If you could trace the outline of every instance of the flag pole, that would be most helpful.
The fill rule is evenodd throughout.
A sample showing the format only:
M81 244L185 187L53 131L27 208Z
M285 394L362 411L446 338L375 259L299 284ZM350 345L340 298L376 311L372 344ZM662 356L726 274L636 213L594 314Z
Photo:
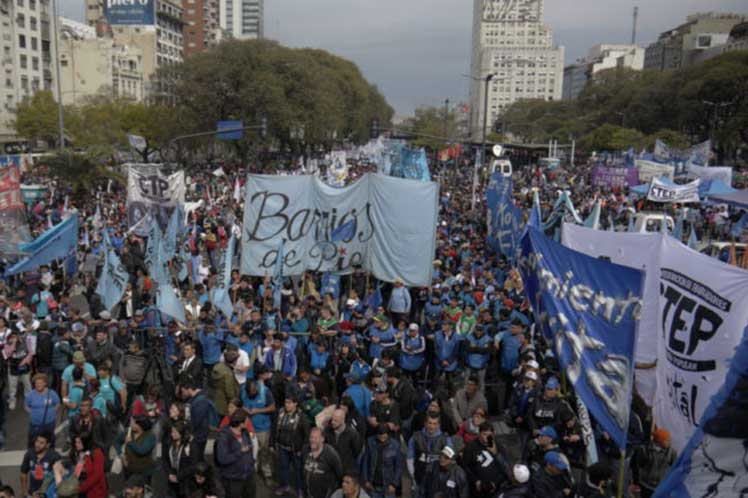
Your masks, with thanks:
M624 449L620 450L621 456L620 454L619 470L617 492L617 498L623 498L624 494L625 465L626 453L625 447Z

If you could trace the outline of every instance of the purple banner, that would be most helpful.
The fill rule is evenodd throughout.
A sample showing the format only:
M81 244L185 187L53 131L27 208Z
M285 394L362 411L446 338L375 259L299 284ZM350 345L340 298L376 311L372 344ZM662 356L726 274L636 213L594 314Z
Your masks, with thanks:
M637 168L616 167L595 166L591 172L591 186L600 187L620 188L638 185L639 181Z

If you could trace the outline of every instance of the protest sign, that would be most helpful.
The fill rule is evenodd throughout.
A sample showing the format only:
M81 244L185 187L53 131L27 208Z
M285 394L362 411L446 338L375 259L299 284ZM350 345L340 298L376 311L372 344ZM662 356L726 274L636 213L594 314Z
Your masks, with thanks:
M139 235L145 235L149 228L148 223L144 221L148 215L155 219L161 230L165 229L175 207L179 204L184 204L185 196L185 179L183 170L169 175L164 174L159 165L143 164L128 164L128 181L127 200L128 224L131 230Z
M404 180L377 174L366 174L359 180L343 188L332 188L313 176L286 176L250 175L247 182L242 241L242 274L263 276L274 269L280 241L285 242L282 274L286 276L298 275L308 270L349 274L358 264L381 280L392 281L399 277L407 286L429 286L431 281L433 254L437 221L438 183ZM331 240L332 231L354 220L349 236L337 242Z
M649 183L652 179L657 178L665 177L673 181L675 174L675 169L673 166L665 164L661 164L651 161L637 159L635 161L635 165L638 171L639 181L643 183Z
M700 180L698 179L684 185L670 184L664 182L657 178L652 178L648 192L647 199L654 202L667 203L691 203L700 201L699 190Z
M591 185L594 187L620 188L637 185L639 181L639 172L636 168L622 167L616 167L594 166L591 172Z
M505 177L499 173L494 173L491 177L486 193L487 207L488 245L494 250L512 259L516 256L516 249L519 237L519 226L521 211L514 206L512 196L512 177Z

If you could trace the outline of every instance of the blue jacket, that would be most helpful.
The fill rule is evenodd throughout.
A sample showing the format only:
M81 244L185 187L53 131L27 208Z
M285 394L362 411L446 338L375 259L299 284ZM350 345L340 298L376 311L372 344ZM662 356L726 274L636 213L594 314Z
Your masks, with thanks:
M220 476L225 479L236 480L240 480L249 479L254 472L254 462L253 453L251 448L252 442L249 434L246 428L242 427L242 442L240 443L234 435L230 426L226 426L219 432L216 440L215 457ZM241 452L242 444L247 446L251 449L245 452Z
M380 341L378 344L371 342L370 343L368 352L371 359L377 359L381 358L381 354L384 349L394 346L396 344L395 335L395 330L390 326L385 330L380 329L374 325L369 326L369 338L378 337Z
M364 380L368 376L372 369L370 365L364 361L359 359L352 363L349 372L350 374L358 377L359 379Z
M435 351L434 351L437 370L450 372L455 371L458 367L459 356L461 339L458 334L453 332L448 339L442 331L437 331L434 337L435 345ZM441 361L448 361L449 364L446 368L441 365Z
M389 311L396 313L406 313L410 312L411 304L411 298L409 290L405 287L399 287L401 288L394 287L391 293L389 301Z
M330 353L326 351L321 353L315 348L311 348L310 355L310 365L312 369L326 370L328 360L330 357Z
M435 305L430 301L424 305L424 311L426 318L434 318L438 320L436 321L441 321L442 316L443 312L443 304L441 303Z
M206 365L212 365L218 363L221 355L222 343L224 339L224 334L221 330L210 334L206 334L203 329L198 332L198 338L201 344L202 348L203 363Z
M467 342L466 346L468 350L466 357L466 362L469 367L475 369L482 369L486 368L490 359L490 347L492 340L487 334L485 334L479 338L473 334L469 334L465 339ZM488 348L487 352L470 352L468 348Z
M362 384L351 384L342 395L349 396L352 400L359 414L366 418L370 417L370 408L372 395L370 390Z
M209 429L211 424L212 412L215 411L215 406L208 397L207 393L201 391L189 400L190 410L190 422L192 434L196 442L204 442L208 440Z
M519 365L519 353L521 345L518 339L508 331L497 334L497 344L501 343L500 354L500 367L503 373L511 373Z
M414 338L407 335L401 340L400 367L404 370L411 371L416 371L421 368L425 360L425 356L426 342L424 337L420 335Z
M382 468L383 488L391 485L397 488L401 485L403 462L399 441L391 437L385 445L381 445L376 436L371 436L367 440L362 467L362 476L365 482L372 482L380 452L382 452Z
M297 365L295 354L288 346L282 346L281 351L281 367L280 371L284 376L293 377L296 375ZM274 350L270 349L266 354L265 359L265 365L271 370L275 371L276 369L274 363Z
M253 398L249 396L246 389L242 389L240 394L243 406L249 409L259 409L266 408L275 402L274 401L271 390L264 385L261 380L257 382L258 394ZM250 416L251 420L256 432L266 432L270 431L272 424L272 413L265 413L263 414L255 414Z

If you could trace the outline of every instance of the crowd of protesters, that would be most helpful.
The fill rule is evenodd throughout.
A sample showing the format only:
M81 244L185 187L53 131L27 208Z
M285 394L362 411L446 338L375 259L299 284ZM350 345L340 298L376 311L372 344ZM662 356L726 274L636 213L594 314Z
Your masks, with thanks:
M388 498L404 496L423 498L613 497L620 464L618 447L593 422L591 435L584 435L573 393L548 345L536 330L519 274L505 259L486 250L485 210L470 208L471 168L436 167L433 173L442 186L432 286L408 289L401 281L379 282L359 267L343 278L339 290L327 293L317 273L284 280L278 304L272 279L243 276L234 270L230 292L234 312L228 317L210 302L210 290L216 285L218 266L232 233L241 234L242 204L232 198L235 171L225 168L228 176L190 175L188 200L203 199L203 205L191 214L184 241L192 257L187 280L174 282L187 314L183 324L160 313L155 305L155 285L144 264L146 241L128 231L125 191L116 185L100 185L95 195L77 196L60 184L28 211L35 235L75 210L82 219L77 273L70 275L55 263L0 283L0 341L5 395L0 402L0 427L23 408L28 414L28 449L22 463L20 490L0 486L0 496L75 496L103 498L113 494L112 475L121 475L126 481L122 497L151 497L159 485L167 497L248 498L267 488L277 496L313 498ZM654 426L648 407L634 395L624 467L625 493L650 496L675 459L667 431ZM559 188L569 187L581 214L591 211L595 195L603 199L603 223L623 224L632 211L644 208L617 191L601 192L584 185L585 168L563 175L532 169L514 174L518 202L529 208L535 187L547 212ZM124 299L111 310L105 310L94 291L103 262L102 231L106 230L130 276ZM713 212L697 210L692 222L702 236L717 236L724 228ZM598 462L587 466L588 436L596 440ZM351 179L372 168L359 165L351 168Z

